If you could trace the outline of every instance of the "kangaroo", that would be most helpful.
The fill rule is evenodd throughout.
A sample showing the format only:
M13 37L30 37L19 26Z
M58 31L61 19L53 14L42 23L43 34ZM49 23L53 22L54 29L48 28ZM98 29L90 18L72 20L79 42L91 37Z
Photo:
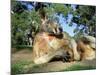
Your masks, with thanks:
M33 55L33 60L35 64L40 64L49 62L51 59L57 56L62 56L62 57L66 56L66 58L67 58L66 54L67 55L68 52L70 56L69 58L72 58L72 59L70 59L70 62L73 58L73 51L73 50L69 48L68 43L69 45L69 40L67 39L59 38L53 35L51 35L47 32L40 32L42 33L38 33L35 38L33 48L33 53L34 57Z

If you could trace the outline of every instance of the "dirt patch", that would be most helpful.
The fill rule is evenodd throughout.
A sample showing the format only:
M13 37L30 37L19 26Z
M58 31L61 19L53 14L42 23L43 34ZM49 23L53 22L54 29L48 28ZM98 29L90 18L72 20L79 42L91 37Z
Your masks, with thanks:
M33 57L32 53L33 52L27 49L23 49L14 53L12 53L11 58L11 62L14 63L21 61L27 60L28 61L32 61L32 57Z

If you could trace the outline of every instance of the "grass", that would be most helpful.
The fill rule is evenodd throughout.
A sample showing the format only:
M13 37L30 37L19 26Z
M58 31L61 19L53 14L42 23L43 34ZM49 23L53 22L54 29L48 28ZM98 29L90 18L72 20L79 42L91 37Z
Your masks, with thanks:
M14 75L21 73L23 73L23 65L19 64L13 64L11 67L11 74Z
M11 74L14 75L19 74L32 73L36 73L38 69L39 68L44 67L42 66L47 65L45 64L38 65L34 64L31 60L31 62L25 61L21 61L19 62L18 62L14 64L12 64L11 69ZM70 67L65 67L67 68L61 71L72 71L85 70L89 70L96 69L96 67L94 66L89 66L77 64L75 64ZM29 67L29 65L30 65L30 66Z
M36 72L39 67L42 67L46 64L35 65L37 64L35 64L31 61L32 62L26 61L21 61L19 62L18 62L14 64L12 64L11 69L11 75L21 74L32 73L36 73L35 70Z
M29 70L33 69L31 70L33 70L39 67L41 65L37 65L35 64L31 61L32 62L26 61L22 61L18 62L14 64L12 64L11 69L11 73L12 75L21 74L29 73ZM30 64L31 66L32 67L29 66Z
M24 65L25 66L31 64L33 62L21 61L19 62L18 62L14 64L12 64L11 69L11 74L13 75L25 73Z
M70 71L83 70L89 70L96 69L96 67L94 66L89 66L76 64L72 66L63 70L64 71Z

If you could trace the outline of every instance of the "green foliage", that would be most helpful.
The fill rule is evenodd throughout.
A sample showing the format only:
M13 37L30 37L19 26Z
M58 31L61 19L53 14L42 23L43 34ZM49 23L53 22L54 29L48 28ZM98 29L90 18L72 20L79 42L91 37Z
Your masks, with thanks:
M23 38L25 34L24 34L26 29L30 26L30 22L28 14L29 14L29 13L25 11L26 12L20 13L22 14L18 14L16 13L11 15L11 20L12 18L11 22L11 26L12 38L12 44L23 44L23 40L24 42ZM14 42L15 41L17 42Z
M74 32L77 33L79 32L88 34L92 36L96 36L95 35L96 30L95 32L96 26L96 22L95 24L96 20L96 14L95 16L96 12L96 7L94 6L84 6L82 5L78 6L77 4L76 9L77 10L73 11L73 17L72 22L76 23L77 25L77 26Z
M11 14L11 36L12 42L11 40L13 46L14 45L25 45L26 37L26 33L25 35L26 31L27 30L32 28L32 26L35 30L34 31L35 33L39 31L40 18L37 13L33 10L33 11L26 10L24 6L23 6L21 2L17 1L12 1L12 11L15 12ZM32 24L32 22L33 21L36 23ZM21 11L20 13L18 12Z
M15 48L17 49L17 51L23 49L25 49L32 50L32 46L24 45L17 45L12 48Z
M13 66L12 64L11 71L12 71L11 74L14 75L21 73L22 73L23 66L20 64L14 64Z
M77 5L76 6L74 5L75 8L72 7L72 5L62 4L54 3L50 4L52 3L43 3L47 6L45 7L44 8L45 12L48 17L48 19L55 21L57 21L59 24L59 19L58 17L61 13L65 19L66 23L67 21L68 15L71 14L72 14L73 17L70 23L69 22L69 26L73 26L73 23L76 23L76 28L73 32L75 33L75 37L79 36L80 34L84 35L82 34L88 34L94 36L95 36L95 32L96 28L95 23L96 25L95 21L96 19L95 6L91 6ZM38 11L35 11L35 6L32 4L35 2L31 2L15 1L11 1L11 39L12 45L25 45L26 43L26 31L32 29L33 34L31 35L35 36L36 33L39 32L40 27L41 23L41 19L39 14ZM30 4L33 8L31 10L28 8L28 4Z
M70 6L67 6L63 4L52 4L53 9L54 7L55 12L59 14L63 14L65 18L68 14L69 12L70 14L71 8Z
M12 0L11 2L12 6L11 4L11 10L15 13L19 14L23 12L25 12L23 11L28 9L25 5L21 4L21 1Z

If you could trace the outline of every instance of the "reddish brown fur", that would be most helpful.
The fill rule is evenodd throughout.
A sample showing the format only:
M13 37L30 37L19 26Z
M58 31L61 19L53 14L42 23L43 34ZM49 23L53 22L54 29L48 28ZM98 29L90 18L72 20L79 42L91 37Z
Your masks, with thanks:
M33 48L33 53L34 57L32 58L37 59L41 57L41 56L48 55L50 52L51 54L51 55L55 52L59 50L64 50L65 50L66 54L68 51L72 57L71 57L72 59L73 55L72 48L71 50L68 46L69 42L67 39L62 39L64 38L60 39L54 36L50 36L48 33L44 32L42 33L38 33L35 38ZM71 58L70 60L72 60ZM51 45L50 46L50 44L51 44ZM61 52L62 52L63 51L61 51Z
M95 52L91 47L89 44L82 43L84 42L81 40L79 40L77 44L78 45L77 49L80 55L81 60L90 60L95 58Z

